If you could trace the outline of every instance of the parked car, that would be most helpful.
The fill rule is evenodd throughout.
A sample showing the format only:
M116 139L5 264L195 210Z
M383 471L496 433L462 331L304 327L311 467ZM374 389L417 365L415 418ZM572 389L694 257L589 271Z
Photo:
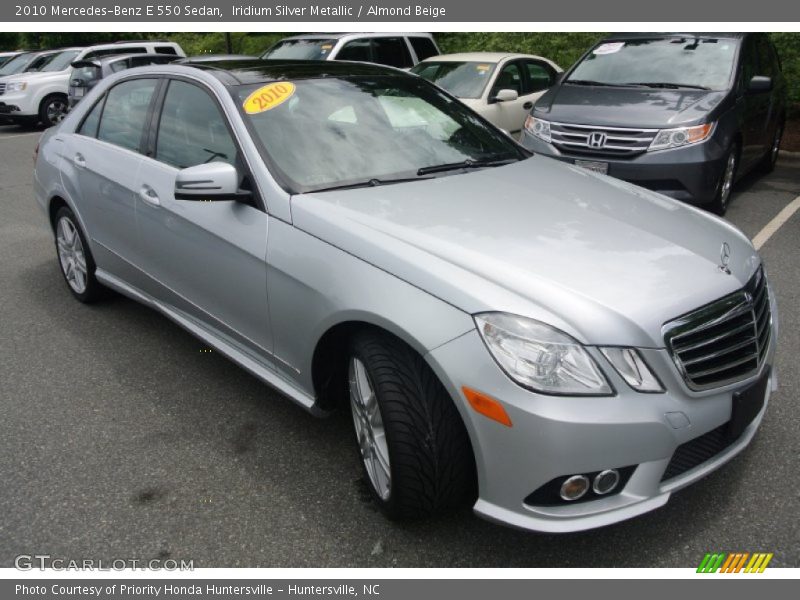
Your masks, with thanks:
M166 64L178 60L180 56L165 54L147 53L143 54L120 54L88 59L79 60L72 63L73 70L71 75L68 93L68 101L70 110L102 79L116 72L132 68L157 64Z
M4 65L10 60L24 53L23 51L19 50L18 51L0 52L0 66Z
M655 509L673 493L721 466L748 445L763 417L772 385L777 323L775 299L750 239L724 220L627 183L533 154L435 85L411 74L368 64L256 60L194 66L166 65L121 72L102 80L62 123L44 133L35 160L34 192L55 237L58 262L71 294L81 302L95 301L107 286L159 311L314 414L327 414L338 406L351 410L364 477L378 505L393 518L421 516L468 501L488 519L528 529L561 532L602 526Z
M13 122L23 124L33 124L40 122L46 127L52 126L61 120L68 110L68 98L69 84L72 71L71 62L123 53L154 53L175 56L186 56L179 45L173 42L151 41L134 41L63 49L56 53L45 66L34 73L27 73L5 79L6 87L5 95L0 96L0 116L5 116Z
M769 172L776 162L786 115L786 85L778 55L767 35L755 33L724 33L698 34L670 33L666 34L616 34L592 48L567 72L562 81L537 102L527 123L523 143L534 151L630 181L672 197L697 204L721 215L726 211L734 182L757 166Z
M26 52L18 55L7 62L0 68L0 82L5 81L2 78L20 73L38 71L56 55L61 51L57 50L50 50L52 51Z
M391 33L334 33L301 35L289 37L280 41L264 53L260 58L274 60L337 60L375 63L403 69L407 69L425 59L440 53L432 35L427 33Z
M411 69L411 72L435 83L458 98L489 121L516 137L520 135L525 121L534 104L555 82L562 69L556 64L548 59L532 55L501 53L478 52L458 54L441 55L426 59Z
M194 63L211 63L215 62L237 60L256 59L256 56L237 54L202 54L184 58L177 61L177 64Z

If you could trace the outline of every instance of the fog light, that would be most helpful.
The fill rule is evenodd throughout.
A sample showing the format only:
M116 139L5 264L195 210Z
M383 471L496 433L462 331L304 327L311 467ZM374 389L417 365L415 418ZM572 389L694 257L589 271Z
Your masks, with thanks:
M589 479L583 475L573 475L564 481L560 489L560 495L563 500L568 501L573 501L579 499L586 494L589 488Z
M604 495L615 489L619 482L620 478L618 471L615 469L609 469L601 472L595 476L593 484L593 489L596 494L600 495Z

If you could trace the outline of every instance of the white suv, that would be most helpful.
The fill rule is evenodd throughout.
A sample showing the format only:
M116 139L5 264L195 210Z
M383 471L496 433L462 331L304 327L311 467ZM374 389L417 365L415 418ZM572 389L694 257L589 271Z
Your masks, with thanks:
M427 33L393 33L334 33L301 35L289 37L280 41L264 53L260 58L272 60L332 60L370 62L405 69L410 68L426 58L441 54L431 34Z
M47 127L54 125L62 119L68 110L68 100L67 96L72 69L71 65L74 61L121 53L154 53L186 56L180 46L175 42L141 41L139 42L123 42L85 47L66 48L54 53L51 59L39 71L22 73L0 78L0 116L4 116L13 122L23 124L34 124L39 121Z

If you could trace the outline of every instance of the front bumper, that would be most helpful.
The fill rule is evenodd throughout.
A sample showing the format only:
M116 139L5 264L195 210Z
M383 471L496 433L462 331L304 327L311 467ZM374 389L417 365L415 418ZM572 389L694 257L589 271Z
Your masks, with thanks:
M749 444L762 420L770 394L777 381L774 371L770 371L764 407L736 441L710 459L672 478L661 481L676 448L725 424L731 418L732 394L758 380L772 364L776 335L758 374L740 383L704 392L692 392L686 386L665 349L642 349L642 353L667 390L664 394L646 394L635 392L620 378L596 348L588 348L618 393L612 397L559 397L536 394L518 386L503 373L491 357L477 331L466 334L428 353L428 360L457 403L471 437L478 472L479 497L474 507L476 513L490 520L528 530L547 532L568 532L595 528L628 519L664 505L672 492L698 480L727 462ZM544 506L526 505L525 498L549 481L570 474L587 473L636 465L632 475L620 492L588 501ZM513 425L510 429L473 411L462 395L461 386L467 386L491 395L502 403Z
M38 114L38 106L34 106L31 95L26 92L15 92L3 94L0 98L0 115L4 115L8 117L13 117L17 116L24 117L34 116Z
M700 205L708 204L713 201L727 160L726 149L712 138L705 142L677 148L642 153L633 157L621 159L600 155L596 156L566 153L523 130L521 142L525 147L537 153L570 163L580 160L595 161L608 163L608 175L640 186L676 199Z

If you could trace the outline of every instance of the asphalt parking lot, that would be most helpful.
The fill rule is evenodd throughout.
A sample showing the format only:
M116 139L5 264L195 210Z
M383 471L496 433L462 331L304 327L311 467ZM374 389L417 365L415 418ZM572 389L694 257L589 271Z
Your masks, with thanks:
M467 511L434 521L400 525L385 520L371 503L361 479L347 414L318 421L222 357L160 315L120 296L91 307L73 301L59 272L51 235L31 193L32 153L39 133L0 125L0 496L0 567L10 567L18 554L45 554L70 559L168 558L194 560L195 567L691 567L708 551L775 552L771 566L800 566L800 436L798 430L800 375L796 357L800 349L800 210L775 232L761 250L779 302L781 327L777 366L780 384L755 441L742 455L706 479L674 495L665 507L637 519L594 531L557 536L519 532L482 521ZM728 218L752 238L800 193L800 156L783 156L775 173L765 178L748 178L737 186Z

